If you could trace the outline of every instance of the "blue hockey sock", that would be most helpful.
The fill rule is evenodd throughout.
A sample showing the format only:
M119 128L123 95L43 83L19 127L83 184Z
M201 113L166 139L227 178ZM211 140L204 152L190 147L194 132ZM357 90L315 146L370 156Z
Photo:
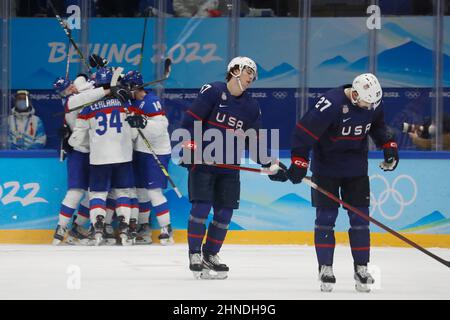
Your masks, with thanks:
M233 209L227 208L214 208L214 214L213 221L209 225L207 238L205 244L203 248L204 253L209 254L217 254L220 250L226 236L229 226L233 212Z
M350 222L351 227L348 232L353 259L355 264L360 265L365 265L369 262L370 254L370 237L369 222L352 211L348 211ZM356 209L358 209L368 216L369 214L369 208L365 207L361 207Z
M335 223L338 213L338 208L317 208L316 211L315 230L314 234L315 246L317 257L319 265L332 265L333 261L335 244L335 238L334 229Z
M189 252L192 253L200 253L203 240L206 230L205 223L211 209L212 205L211 203L199 202L193 202L189 218L187 234L188 238Z

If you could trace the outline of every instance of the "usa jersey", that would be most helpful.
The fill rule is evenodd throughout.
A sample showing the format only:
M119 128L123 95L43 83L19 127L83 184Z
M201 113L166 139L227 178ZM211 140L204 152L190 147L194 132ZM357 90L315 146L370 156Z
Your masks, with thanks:
M259 106L256 101L246 91L239 97L233 96L228 90L225 82L215 82L210 84L205 84L201 89L197 98L186 112L181 126L189 131L194 140L194 121L201 121L203 134L207 129L217 129L222 133L224 149L223 154L224 157L223 162L230 164L229 158L226 157L227 145L226 130L233 132L238 129L245 131L249 129L259 130L261 127L261 114ZM234 155L233 164L239 164L241 156L236 148L234 148ZM198 146L202 146L203 150L212 142L204 141L195 141ZM236 138L234 144L236 147ZM253 158L257 161L259 159Z
M111 164L129 162L132 160L133 139L136 135L126 120L126 112L120 101L115 98L107 98L84 108L78 116L74 130L68 142L73 146L75 146L80 143L88 136L90 149L90 164L95 165Z
M162 155L171 154L171 148L170 137L168 131L168 126L169 124L161 105L159 98L153 93L149 92L144 98L143 100L134 100L130 109L133 113L145 116L147 120L147 124L145 128L141 130L144 135L150 144L155 154ZM151 153L147 146L139 134L135 141L134 150L146 153Z
M369 110L353 105L344 93L344 89L352 87L348 85L327 91L297 124L293 134L292 149L292 156L308 159L310 150L313 148L311 166L311 171L317 175L333 177L347 177L367 175L368 167L368 135L372 138L378 148L390 140L387 134L387 128L384 121L383 103L374 109Z

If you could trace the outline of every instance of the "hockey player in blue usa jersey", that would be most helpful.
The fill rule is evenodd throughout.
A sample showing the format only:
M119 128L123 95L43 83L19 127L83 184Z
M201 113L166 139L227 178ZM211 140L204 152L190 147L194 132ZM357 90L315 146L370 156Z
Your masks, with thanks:
M167 178L161 169L151 153L153 152L167 171L169 161L171 157L171 148L170 137L168 131L169 124L159 98L152 92L148 92L142 88L143 80L141 73L138 71L129 71L121 82L129 86L132 90L133 101L129 109L135 114L129 118L129 122L137 121L136 125L141 131L149 143L152 150L150 150L143 139L139 134L134 144L133 163L137 196L139 203L139 208L136 244L149 244L152 242L151 237L151 231L149 222L150 208L156 218L161 228L159 239L162 245L169 245L174 243L172 227L170 221L170 214L169 205L167 199L163 193L163 189L167 189Z
M220 261L218 254L225 239L234 209L239 208L240 188L240 182L239 171L225 168L218 168L204 163L209 163L204 154L199 155L198 150L204 150L210 145L212 141L199 141L194 139L185 144L185 152L182 161L189 171L188 183L189 199L192 204L188 225L188 237L190 268L196 278L212 278L225 279L229 270L228 266ZM200 124L203 132L209 129L213 129L221 133L223 138L230 133L238 135L238 132L245 132L250 129L258 130L261 126L261 114L258 103L245 91L257 77L257 67L254 61L246 57L236 57L228 63L226 82L216 82L204 85L201 89L198 97L188 109L182 122L182 128L187 129L194 138L194 126ZM223 155L230 156L222 163L239 165L241 153L234 146L230 147L229 140L223 139ZM274 169L269 178L276 181L286 181L285 167L279 162L280 170ZM250 153L250 156L265 167L272 167L272 159L263 159ZM205 223L212 207L214 212L213 219L208 228L206 242L202 245L206 230ZM194 158L186 159L186 153Z
M339 193L343 201L359 209L369 216L370 194L368 171L368 137L370 136L378 148L384 150L384 160L379 166L385 171L393 171L399 163L397 144L385 125L382 100L382 89L378 80L373 74L367 73L356 77L351 85L346 85L326 92L296 125L293 136L291 155L292 163L288 171L288 177L295 184L300 183L306 175L309 164L309 153L312 148L311 170L313 174L312 181L339 198ZM319 268L319 276L322 291L331 291L336 280L332 268L335 243L334 228L340 205L312 188L312 205L316 208L315 233L315 245ZM354 264L354 275L357 290L368 292L374 280L367 270L370 251L370 239L369 222L356 214L348 210L350 223L349 236Z

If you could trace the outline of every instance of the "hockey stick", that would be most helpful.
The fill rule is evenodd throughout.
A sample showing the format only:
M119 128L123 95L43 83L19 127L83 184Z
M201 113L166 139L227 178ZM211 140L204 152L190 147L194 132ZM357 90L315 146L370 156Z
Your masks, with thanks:
M360 210L350 205L338 198L334 195L326 190L322 188L313 182L310 177L306 177L301 180L312 188L318 191L341 205L345 208L353 212L362 218L371 222L405 242L415 248L421 251L427 255L441 263L450 268L450 261L444 259L436 255L409 239L392 229L383 224L377 220L365 214ZM212 164L214 166L231 169L263 173L267 173L267 171L262 169L257 169L233 165L223 164Z
M67 26L67 25L57 12L51 0L47 0L47 2L51 8L55 16L68 38L80 57L81 61L85 64L89 73L91 72L90 66L89 65L85 59L81 51L75 41L73 40L70 29Z
M149 82L143 84L143 85L132 88L132 91L153 85L166 80L169 78L171 70L171 61L168 57L165 61L165 65L164 78L159 79ZM56 113L52 116L56 117L64 114L73 112L82 109L87 106L97 102L103 100L103 98L98 100L78 107L71 109L68 111Z
M70 59L70 54L69 56L70 50L70 41L68 44L67 54L66 71L65 77L67 81L69 78ZM64 143L64 137L61 137L60 150L60 156L59 158L60 162L63 162L65 158L66 152L63 147ZM63 119L63 126L67 126L65 119Z
M144 51L145 40L147 27L149 12L150 12L150 8L147 8L144 12L145 16L144 23L143 35L142 36L140 53L139 68L138 67L139 72L142 72L142 66Z
M172 62L170 58L166 58L164 62L164 71L163 78L151 81L152 82L148 82L134 88L133 89L133 90L147 87L164 81L168 79L170 75L171 71L171 66Z
M179 198L183 198L180 192L172 179L164 166L161 162L158 157L155 153L151 145L143 133L140 128L136 128L140 136L149 150L152 156L157 163L159 167L168 180L173 189ZM111 81L111 86L113 86L117 85L118 78L124 68L118 67L115 72ZM128 108L129 107L124 107L125 110L127 115L130 115L131 113ZM129 100L129 104L131 105L131 103Z

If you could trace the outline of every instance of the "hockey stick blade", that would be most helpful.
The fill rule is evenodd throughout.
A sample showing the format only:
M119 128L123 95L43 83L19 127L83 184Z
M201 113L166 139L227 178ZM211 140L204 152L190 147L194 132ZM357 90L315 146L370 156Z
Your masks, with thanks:
M147 87L164 81L168 79L170 75L172 62L170 58L167 58L164 63L164 73L163 78L151 81L143 84L139 86L134 87L132 90L135 90Z

